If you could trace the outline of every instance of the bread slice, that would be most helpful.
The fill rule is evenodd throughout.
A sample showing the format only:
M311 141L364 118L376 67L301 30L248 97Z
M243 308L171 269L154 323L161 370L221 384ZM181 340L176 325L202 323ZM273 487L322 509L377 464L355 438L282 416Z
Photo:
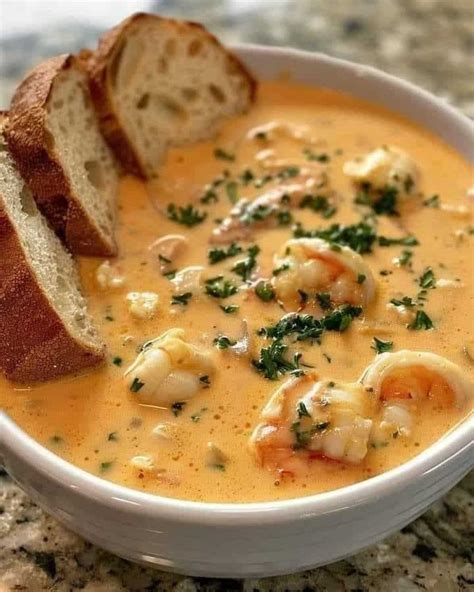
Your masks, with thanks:
M243 64L200 24L164 18L156 15L137 13L103 35L89 62L92 95L98 111L103 133L128 172L144 177L151 177L168 147L182 145L211 137L220 119L245 111L255 99L256 81Z
M117 168L112 153L101 135L93 103L90 99L88 77L81 60L69 55L62 55L44 61L31 71L15 92L9 114L9 120L5 131L8 144L22 176L30 187L39 208L49 221L58 235L74 254L102 256L115 255L114 227L115 207L118 177Z
M37 208L31 194L15 168L13 160L7 150L0 123L0 367L9 379L21 382L42 381L98 364L104 359L104 347L87 313L85 300L79 290L79 279L74 262Z

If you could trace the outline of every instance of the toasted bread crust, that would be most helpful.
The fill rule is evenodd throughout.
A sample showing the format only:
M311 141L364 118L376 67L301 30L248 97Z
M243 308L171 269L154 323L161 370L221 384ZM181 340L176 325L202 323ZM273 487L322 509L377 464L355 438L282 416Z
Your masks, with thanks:
M116 248L106 243L94 227L76 198L56 156L45 124L47 104L55 78L59 73L76 65L83 67L72 55L64 54L44 61L32 70L19 86L13 97L5 130L5 136L11 153L22 176L31 190L39 208L48 219L58 235L67 245L73 253L93 256L112 256L116 254Z
M15 229L0 204L0 366L8 379L20 382L43 381L99 364L104 360L105 350L100 348L89 348L79 343L67 330L38 284L37 280L26 259Z
M89 56L88 66L91 93L99 118L102 133L127 172L145 179L148 177L145 167L141 162L133 147L115 112L111 95L108 86L108 68L114 56L121 50L121 46L128 32L137 22L144 21L167 22L179 29L184 30L191 28L197 29L207 37L208 41L220 47L234 64L236 68L247 81L249 88L249 103L255 102L257 83L253 76L239 59L222 45L217 38L205 29L203 25L195 22L170 19L156 15L144 13L137 13L132 15L107 32L100 38L97 50Z

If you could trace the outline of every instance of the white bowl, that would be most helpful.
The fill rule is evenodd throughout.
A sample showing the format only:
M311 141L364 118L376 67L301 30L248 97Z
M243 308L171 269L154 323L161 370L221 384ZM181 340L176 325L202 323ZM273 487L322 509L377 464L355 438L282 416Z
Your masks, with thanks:
M91 475L61 459L26 435L5 413L0 412L0 462L34 500L68 527L90 541L123 557L167 570L200 576L243 577L277 575L306 569L331 562L356 552L382 539L414 519L458 482L473 465L473 418L468 419L428 449L400 467L360 483L334 491L293 500L248 504L223 504L182 501L143 493L125 488ZM285 49L254 46L240 46L235 49L259 78L274 78L283 70L291 73L293 80L311 85L333 88L380 104L411 118L437 134L465 156L474 161L474 127L471 122L441 101L412 85L373 69L320 55Z

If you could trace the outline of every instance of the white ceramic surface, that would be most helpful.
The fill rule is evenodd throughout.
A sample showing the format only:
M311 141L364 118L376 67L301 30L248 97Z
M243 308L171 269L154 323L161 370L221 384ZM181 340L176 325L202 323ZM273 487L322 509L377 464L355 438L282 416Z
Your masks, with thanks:
M229 577L267 576L298 571L334 561L375 543L414 519L462 478L473 465L473 441L474 421L472 417L420 455L398 468L358 484L328 493L287 501L250 504L209 504L176 500L140 493L97 478L69 464L35 442L8 418L5 413L0 412L0 462L34 500L70 528L92 542L121 556L168 570L194 575ZM290 72L294 81L340 90L378 103L407 116L435 132L470 160L474 160L474 127L471 122L441 101L412 85L372 69L320 55L285 49L240 45L236 50L259 78L273 78L283 71Z

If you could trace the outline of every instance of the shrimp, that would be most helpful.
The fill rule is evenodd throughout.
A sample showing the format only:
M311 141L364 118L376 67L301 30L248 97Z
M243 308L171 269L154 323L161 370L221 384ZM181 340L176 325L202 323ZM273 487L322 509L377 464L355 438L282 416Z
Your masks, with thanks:
M319 187L326 183L326 175L318 167L315 172L301 171L299 175L280 181L278 185L270 189L253 200L244 198L238 201L224 220L213 230L210 242L220 244L225 244L241 240L251 240L254 230L275 226L278 222L278 213L299 206L303 198Z
M261 413L261 422L256 426L250 439L250 447L258 462L266 468L295 475L308 470L309 461L319 457L353 464L360 463L366 456L370 446L376 447L383 442L386 446L388 437L399 436L410 437L415 423L419 405L428 398L436 399L443 406L463 406L468 398L474 396L474 385L462 372L459 367L442 357L431 353L403 351L378 355L366 369L359 380L353 383L337 383L321 380L314 374L291 378L275 391Z
M409 154L395 146L384 146L377 149L363 156L344 163L343 172L360 184L368 184L372 190L383 190L388 186L396 188L400 196L406 197L413 194L416 190L419 177L419 171L414 161Z
M372 389L382 401L403 400L412 400L419 402L425 399L433 399L443 406L455 406L459 408L463 406L469 396L474 395L474 385L463 373L460 367L439 355L427 352L416 352L408 350L403 350L393 353L385 353L376 357L373 363L369 365L359 381L368 389Z
M276 268L280 271L272 279L273 286L279 299L287 306L300 304L300 292L313 293L328 292L333 303L340 304L347 303L366 306L373 300L375 293L375 281L371 270L360 255L347 246L341 246L338 250L334 250L328 242L318 238L301 238L287 241L283 246L280 252L275 258Z
M126 370L124 377L127 388L138 396L140 403L167 407L173 402L186 400L195 396L203 386L202 377L212 375L215 370L213 355L209 352L185 341L185 330L177 328L166 331L158 338L145 344L133 364Z
M373 395L364 391L360 384L335 384L329 381L320 381L316 374L308 374L301 377L290 378L275 392L261 412L262 422L256 426L250 440L250 446L260 464L270 469L286 472L298 472L308 465L308 461L320 457L351 463L358 463L366 456L372 424L371 417L376 401Z
M369 365L359 381L366 389L373 393L380 403L379 411L375 419L371 440L376 444L394 434L406 437L410 436L421 404L427 399L431 399L444 408L463 406L468 398L474 394L474 386L457 365L438 355L426 352L413 352L406 349L395 353L385 353L376 357L373 363Z

